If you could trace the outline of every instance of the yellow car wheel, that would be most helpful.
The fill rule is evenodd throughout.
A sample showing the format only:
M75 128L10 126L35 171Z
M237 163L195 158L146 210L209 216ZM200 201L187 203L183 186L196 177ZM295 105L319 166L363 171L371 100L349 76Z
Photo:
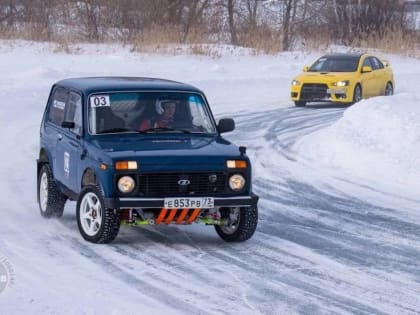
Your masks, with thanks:
M388 82L386 85L385 91L385 95L388 96L393 95L393 88L392 83Z
M352 102L353 104L359 102L362 98L362 89L360 85L361 84L357 84L355 87L353 94L353 102Z

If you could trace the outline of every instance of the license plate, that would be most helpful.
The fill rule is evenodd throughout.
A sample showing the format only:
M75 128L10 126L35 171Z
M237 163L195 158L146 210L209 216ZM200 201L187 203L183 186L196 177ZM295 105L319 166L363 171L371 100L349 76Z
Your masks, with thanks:
M165 198L164 201L164 207L167 208L174 208L178 209L189 208L214 208L214 198L210 197L203 197L201 198Z
M345 94L345 90L339 89L327 89L327 93L330 94Z

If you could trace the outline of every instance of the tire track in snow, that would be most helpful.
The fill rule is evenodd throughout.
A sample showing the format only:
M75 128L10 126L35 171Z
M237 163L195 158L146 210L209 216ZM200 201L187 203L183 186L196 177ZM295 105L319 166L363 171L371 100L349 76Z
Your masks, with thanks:
M170 309L187 314L285 314L416 314L420 308L418 293L420 289L420 239L419 224L408 215L401 217L398 209L374 206L362 197L354 198L333 185L321 185L305 178L306 166L299 163L300 158L293 150L293 144L300 138L332 123L340 117L344 110L337 108L290 108L236 116L237 131L228 136L236 143L247 143L254 168L254 189L260 196L260 221L255 236L247 242L239 244L228 244L220 241L212 227L187 227L165 226L122 230L114 243L102 247L85 243L78 233L74 211L75 204L69 204L63 219L46 221L32 214L28 217L36 223L21 236L32 247L58 264L77 264L78 272L90 282L98 280L90 274L93 267L99 266L102 272L109 275L106 283L125 284L141 299L152 300L164 310ZM14 209L13 221L17 224L24 210ZM69 261L60 256L63 252L74 257ZM43 237L30 238L38 233ZM80 263L86 259L86 266ZM38 209L33 209L38 216Z
M374 206L361 196L357 199L331 185L319 186L317 182L305 181L305 171L314 172L297 162L300 158L293 150L294 143L302 137L328 125L341 117L342 110L327 108L304 108L273 111L267 115L257 112L254 116L238 117L238 127L242 132L236 132L234 141L252 139L252 134L248 130L258 129L259 136L263 136L265 143L250 140L249 150L253 161L266 160L260 164L260 169L254 170L254 190L261 196L260 211L261 222L258 229L261 233L298 244L351 268L357 268L366 272L377 271L376 277L384 282L384 292L391 292L399 286L404 287L410 294L406 297L392 299L391 293L385 304L398 310L403 313L417 313L420 304L414 299L415 293L420 290L420 277L418 273L420 269L420 225L415 221L409 219L396 209ZM391 280L396 273L408 278L406 283L397 279ZM275 157L267 160L267 147L275 150L269 153ZM379 313L385 306L378 309L372 308L373 313ZM270 169L270 174L259 170ZM363 185L356 182L352 185L359 187ZM347 181L336 175L336 179ZM361 286L360 290L370 291ZM344 281L338 277L335 281ZM380 290L374 294L380 296ZM374 306L376 301L370 301ZM270 222L273 216L275 221Z

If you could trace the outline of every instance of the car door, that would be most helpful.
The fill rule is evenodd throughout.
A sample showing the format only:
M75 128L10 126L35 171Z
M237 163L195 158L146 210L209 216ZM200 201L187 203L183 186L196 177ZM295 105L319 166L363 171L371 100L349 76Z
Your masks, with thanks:
M60 173L63 176L59 179L67 188L73 192L78 193L80 189L81 168L80 163L82 156L82 135L83 131L82 122L82 96L78 93L74 91L70 91L65 107L64 120L65 123L74 123L74 128L63 128L61 140L57 143L57 164L60 169L61 167Z
M375 80L373 68L369 57L366 57L363 62L362 65L362 70L364 66L368 66L372 68L372 72L362 72L361 75L361 80L363 97L371 97L373 94L375 90Z
M49 100L47 115L42 131L43 142L45 145L49 154L50 165L52 169L54 177L60 183L63 177L63 162L61 158L57 156L58 147L62 138L63 129L61 125L64 120L65 105L67 101L68 95L67 89L59 86L55 87Z
M375 91L374 96L383 95L385 90L386 84L386 73L385 68L382 62L377 58L372 56L370 59L371 64L373 65L375 82Z

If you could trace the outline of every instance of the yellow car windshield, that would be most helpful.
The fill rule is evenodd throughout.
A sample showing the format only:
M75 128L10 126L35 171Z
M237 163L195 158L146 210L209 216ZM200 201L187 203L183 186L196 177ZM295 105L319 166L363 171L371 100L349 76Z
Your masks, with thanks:
M355 72L357 69L360 57L337 57L321 57L310 67L309 72Z

